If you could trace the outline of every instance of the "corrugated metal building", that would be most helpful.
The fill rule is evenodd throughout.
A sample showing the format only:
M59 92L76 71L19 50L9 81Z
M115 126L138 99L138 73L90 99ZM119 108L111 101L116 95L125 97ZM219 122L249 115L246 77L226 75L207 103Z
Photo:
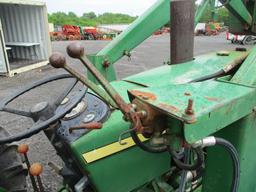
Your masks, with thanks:
M48 20L47 15L47 11L45 3L40 1L22 0L0 0L0 74L5 75L11 76L18 73L37 68L47 64L47 60L51 52L51 46L50 42Z

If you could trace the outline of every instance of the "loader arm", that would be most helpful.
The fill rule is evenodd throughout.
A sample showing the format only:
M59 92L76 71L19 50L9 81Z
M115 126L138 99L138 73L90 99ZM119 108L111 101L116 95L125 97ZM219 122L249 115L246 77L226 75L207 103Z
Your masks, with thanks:
M159 29L170 21L170 6L169 4L170 0L158 0L155 4L142 15L134 22L123 32L111 42L104 48L95 55L87 55L91 61L96 67L105 77L108 81L112 81L116 80L116 75L114 69L112 65L124 56L129 56L130 52L140 44L146 39L152 35L152 33ZM197 10L195 17L195 26L199 21L204 12L207 8L207 5L213 0L203 0L200 4ZM88 74L89 79L95 82L97 82L93 76L89 72Z

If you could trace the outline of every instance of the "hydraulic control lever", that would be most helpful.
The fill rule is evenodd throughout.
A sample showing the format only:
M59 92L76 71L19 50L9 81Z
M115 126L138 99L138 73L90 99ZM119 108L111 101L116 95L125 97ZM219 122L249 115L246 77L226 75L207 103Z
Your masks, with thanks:
M125 114L130 111L126 109L130 108L128 106L128 105L112 86L110 84L105 78L96 68L91 62L85 55L84 47L83 47L78 43L71 43L67 48L67 52L70 57L77 59L79 59L82 63L91 73L98 81L100 84L112 99L116 104L121 111Z
M116 104L109 96L104 90L99 87L94 83L88 79L87 79L85 75L81 74L72 68L68 65L67 65L65 56L61 53L55 52L57 53L52 54L50 58L49 59L51 65L56 68L63 68L75 77L81 82L88 87L94 91L99 96L113 107L117 109L117 105Z
M74 69L67 65L66 60L63 54L59 53L54 53L49 59L52 66L56 68L63 68L70 73L79 80L85 85L91 89L103 99L107 102L112 106L119 109L123 114L126 120L132 122L134 127L138 130L142 130L142 125L140 120L142 112L136 112L132 104L127 104L124 100L112 86L105 78L96 68L91 62L85 55L84 48L78 43L71 43L67 48L67 52L70 57L80 60L84 66L88 69L99 82L103 89L102 89L94 83L88 79L85 75L81 74Z
M54 68L63 68L66 70L79 80L85 85L90 88L104 100L114 107L119 109L123 113L125 121L130 121L132 125L130 129L120 134L119 143L122 145L127 144L122 142L122 136L125 134L130 133L131 136L135 144L145 151L152 153L161 153L167 151L167 147L165 144L158 146L151 146L143 143L139 138L138 133L145 135L146 130L142 123L143 119L147 117L147 112L142 109L138 110L136 104L126 103L124 100L119 94L105 78L97 69L85 55L84 49L81 45L77 43L72 43L67 48L67 52L70 57L77 59L79 59L82 63L97 80L103 89L99 87L94 83L88 79L85 75L79 73L74 69L67 65L65 58L61 53L57 53L53 54L50 58L50 62ZM71 128L71 132L78 129L83 129L89 125L81 125L76 127Z

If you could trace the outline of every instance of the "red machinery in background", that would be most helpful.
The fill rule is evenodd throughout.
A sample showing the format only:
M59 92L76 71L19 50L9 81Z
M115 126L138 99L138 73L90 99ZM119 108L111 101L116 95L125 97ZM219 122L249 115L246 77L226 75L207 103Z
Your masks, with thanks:
M97 40L98 38L98 33L96 27L84 27L82 31L83 31L83 35L85 40Z
M56 31L52 32L50 32L50 36L52 41L56 41L69 40L79 40L83 39L80 31L80 27L71 25L63 25L63 26L58 28Z
M116 35L117 34L111 33L104 33L98 32L96 27L87 27L68 25L64 25L55 31L50 33L51 40L53 41L72 40L112 40Z
M64 25L62 28L62 32L64 36L65 36L67 40L80 40L82 39L81 30L80 32L80 27L78 26L68 25Z

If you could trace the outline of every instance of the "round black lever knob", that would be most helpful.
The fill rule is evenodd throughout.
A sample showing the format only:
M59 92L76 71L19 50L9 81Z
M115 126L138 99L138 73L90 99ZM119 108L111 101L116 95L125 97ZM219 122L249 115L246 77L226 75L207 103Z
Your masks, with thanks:
M80 46L82 45L78 43L70 43L72 44L68 45L67 50L67 52L70 57L78 59L82 57L83 55L84 57L84 47Z
M66 64L66 60L64 55L61 53L57 52L55 53L54 53L50 56L49 61L51 65L55 68L64 68Z

